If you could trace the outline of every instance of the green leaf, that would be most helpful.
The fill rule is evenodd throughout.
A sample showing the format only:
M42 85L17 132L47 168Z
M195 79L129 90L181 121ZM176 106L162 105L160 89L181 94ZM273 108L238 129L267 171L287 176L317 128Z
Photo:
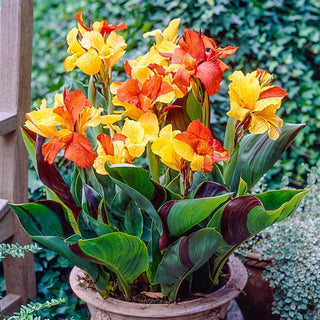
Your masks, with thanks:
M35 235L40 235L57 236L62 238L66 238L74 233L72 228L70 227L69 222L67 217L67 213L63 206L59 203L51 200L44 200L36 202L24 204L11 204L10 207L15 213L18 217L22 225L27 232L30 236Z
M215 197L202 198L198 199L187 199L176 202L172 207L168 215L167 222L170 233L174 236L179 236L183 234L194 226L201 222L217 209L220 205L224 203L229 199L230 195L229 193L223 195Z
M31 131L23 127L21 127L21 131L23 140L27 150L30 158L35 169L37 170L36 151L36 134L35 134Z
M176 243L170 245L159 266L155 281L156 283L160 283L163 291L168 295L171 300L176 301L177 296L180 285L187 275L195 271L205 264L214 253L216 250L221 240L221 235L212 228L205 228L194 233L187 237L180 238Z
M125 227L128 233L137 237L141 238L143 231L143 218L142 214L140 210L137 206L135 202L131 199L129 207L125 215Z
M247 193L248 187L247 183L241 178L243 177L240 177L239 185L238 188L237 193L237 197L244 195Z
M198 102L194 96L192 89L188 95L186 103L186 110L187 114L191 121L193 121L199 119L201 123L202 121L203 123L202 106L199 102Z
M162 257L162 256L161 252L159 248L159 244L160 236L159 231L155 226L153 222L151 225L151 238L149 242L148 243L149 263L150 265L149 269L147 273L150 283L154 283L154 281L158 267L161 261Z
M112 227L108 225L98 221L90 216L85 212L81 210L78 221L79 229L82 236L87 239L91 238L95 238L115 231Z
M251 134L244 137L240 143L236 164L232 169L232 176L230 183L227 187L232 191L236 191L239 185L240 177L248 184L248 189L249 191L256 182L268 171L281 156L290 145L297 134L305 126L302 124L284 124L280 135L277 140L273 140L269 139L267 133L259 135Z
M139 238L120 232L115 232L94 239L84 240L79 240L78 244L79 248L86 255L93 258L96 262L104 265L109 269L116 274L127 296L130 297L130 285L142 272L147 271L149 267L147 247L145 245Z
M82 182L80 174L77 167L75 165L72 169L71 178L72 184L71 182L70 190L73 197L77 205L77 206L81 207L82 203Z
M121 185L118 183L124 184L137 191L149 200L150 200L157 210L161 205L163 203L167 201L176 199L180 199L180 196L172 192L151 179L150 179L148 171L139 167L127 164L114 165L110 165L106 164L106 170L119 186Z

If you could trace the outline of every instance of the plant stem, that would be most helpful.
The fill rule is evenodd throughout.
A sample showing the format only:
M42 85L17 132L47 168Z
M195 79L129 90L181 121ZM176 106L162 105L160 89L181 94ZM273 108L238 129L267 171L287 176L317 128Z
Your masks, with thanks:
M151 148L151 144L152 143L148 142L147 147L147 157L150 171L152 179L156 181L157 182L159 182L159 160L157 156L152 152Z

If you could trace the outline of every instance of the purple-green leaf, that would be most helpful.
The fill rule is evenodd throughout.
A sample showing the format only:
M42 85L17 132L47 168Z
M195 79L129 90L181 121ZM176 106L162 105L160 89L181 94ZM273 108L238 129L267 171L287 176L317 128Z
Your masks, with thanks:
M71 227L67 218L67 214L64 209L62 205L54 201L50 200L43 200L31 203L10 205L12 209L18 217L23 227L30 236L57 236L62 238L66 238L70 236L75 233Z
M93 218L97 220L98 219L99 211L99 205L102 200L102 198L94 189L87 185L88 184L83 183L83 188L82 205L83 209Z
M53 191L58 197L67 207L71 209L76 220L77 220L79 214L81 210L76 204L73 198L69 188L65 182L58 169L55 163L51 164L45 161L42 152L42 146L45 139L37 134L36 147L36 152L37 168L39 177L43 184Z
M225 207L222 214L221 219L221 233L223 237L227 244L232 245L238 245L251 236L250 232L247 225L247 217L251 210L258 206L263 206L260 200L253 196L241 196L230 201Z

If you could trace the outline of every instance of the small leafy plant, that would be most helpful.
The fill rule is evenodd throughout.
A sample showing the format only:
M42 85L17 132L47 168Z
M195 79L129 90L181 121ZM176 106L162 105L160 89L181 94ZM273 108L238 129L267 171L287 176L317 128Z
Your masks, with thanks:
M25 253L29 252L33 252L33 253L37 252L40 248L37 244L33 244L21 246L20 244L11 244L1 243L0 246L0 259L2 259L6 257L8 255L15 257L24 258L25 254Z
M112 82L112 68L125 54L126 44L124 38L116 33L127 28L125 23L113 25L104 20L86 26L80 11L76 16L79 24L69 32L67 38L69 56L63 62L67 71L79 68L90 77L89 84L81 89L56 94L54 108L48 108L44 99L40 108L27 114L22 134L34 166L47 192L47 200L11 206L32 239L54 250L88 273L103 297L111 296L116 285L130 300L132 283L138 281L145 290L160 291L172 301L176 301L178 296L196 292L211 292L218 283L221 270L234 250L244 241L276 222L283 220L295 210L308 190L280 190L251 195L250 190L261 177L281 156L304 125L300 124L285 124L276 114L287 91L272 84L273 76L260 68L246 75L236 70L229 78L230 109L227 114L229 118L223 144L213 137L210 128L210 109L209 97L219 92L224 71L228 68L223 59L236 53L237 47L218 48L212 39L199 32L187 28L179 38L178 33L180 19L173 19L164 30L154 30L143 35L155 38L155 43L145 55L125 62L125 70L130 78L123 82ZM66 184L54 162L60 150L73 165L71 187Z
M47 301L43 303L37 302L31 302L26 305L27 306L22 306L19 312L14 313L14 315L9 317L4 318L4 319L9 320L40 320L44 318L40 316L35 315L36 312L62 304L66 302L66 299L52 299L49 301Z

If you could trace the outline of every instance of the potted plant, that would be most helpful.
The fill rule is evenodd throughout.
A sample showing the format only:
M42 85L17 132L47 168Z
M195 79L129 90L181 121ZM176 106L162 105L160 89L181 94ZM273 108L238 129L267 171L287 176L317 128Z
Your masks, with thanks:
M148 53L134 60L125 62L125 70L130 78L124 82L112 81L112 67L124 56L126 45L124 39L116 32L126 28L125 22L113 26L106 21L95 22L89 26L82 20L82 13L77 13L78 26L69 32L67 38L69 56L64 60L65 70L70 71L77 67L90 76L89 87L55 95L54 108L48 108L44 100L39 110L29 112L22 132L30 157L47 192L47 200L11 205L27 233L36 241L67 258L90 277L97 294L88 301L94 320L109 316L113 319L124 319L126 312L132 320L134 311L126 304L118 316L108 309L97 309L96 300L117 295L128 300L133 300L133 288L151 297L155 292L172 302L200 295L204 296L192 302L196 315L192 315L187 309L188 302L158 306L155 319L168 319L180 315L184 319L209 318L216 319L224 317L228 301L237 295L245 285L246 277L236 281L234 275L242 274L243 269L231 255L240 244L267 227L286 218L295 210L308 190L280 190L251 195L249 190L279 158L304 125L300 124L286 124L275 114L287 92L272 83L272 75L260 69L244 75L240 70L229 76L230 112L223 145L213 137L210 128L210 108L209 97L219 91L223 73L228 67L222 60L238 51L235 47L218 48L212 39L199 32L186 29L181 37L177 35L180 19L174 19L163 31L156 30L143 35L155 37L156 41ZM64 181L55 162L56 156L63 149L63 157L73 164L72 182L70 188ZM219 284L228 261L231 282L217 291L226 293L217 306L212 304L212 293ZM137 306L145 311L138 318L151 318L150 304ZM82 288L71 279L74 290ZM111 297L103 303L115 304Z

